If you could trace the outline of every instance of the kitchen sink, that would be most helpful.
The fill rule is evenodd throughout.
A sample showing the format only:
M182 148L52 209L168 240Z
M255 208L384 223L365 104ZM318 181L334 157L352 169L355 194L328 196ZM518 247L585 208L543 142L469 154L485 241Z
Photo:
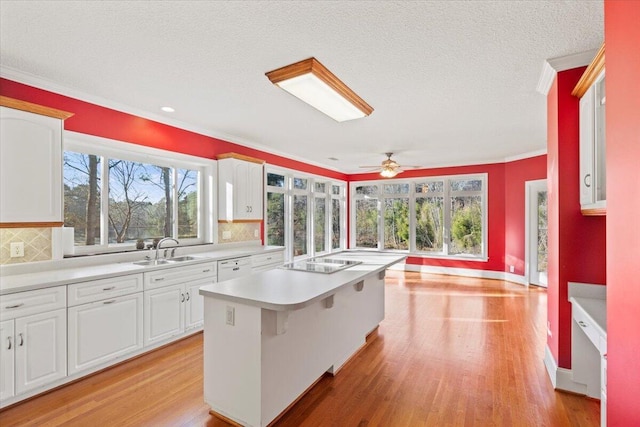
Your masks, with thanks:
M143 266L152 266L168 264L171 263L167 260L161 259L157 260L147 260L143 261L133 262L133 264Z
M181 256L177 257L165 259L168 261L171 262L181 262L195 260L199 259L199 258L191 256Z

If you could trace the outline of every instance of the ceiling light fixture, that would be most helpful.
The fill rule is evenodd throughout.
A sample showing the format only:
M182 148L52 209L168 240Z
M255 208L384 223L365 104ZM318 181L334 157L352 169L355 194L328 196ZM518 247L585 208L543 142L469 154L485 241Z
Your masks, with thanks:
M339 122L360 118L370 115L374 109L368 104L318 61L313 57L266 73L266 75L273 84L278 86L303 101Z
M161 107L161 109L162 111L170 113L175 112L175 109L171 107L167 106L165 106Z
M392 178L396 176L397 174L401 172L401 171L396 168L388 166L384 166L381 171L380 175L385 178Z

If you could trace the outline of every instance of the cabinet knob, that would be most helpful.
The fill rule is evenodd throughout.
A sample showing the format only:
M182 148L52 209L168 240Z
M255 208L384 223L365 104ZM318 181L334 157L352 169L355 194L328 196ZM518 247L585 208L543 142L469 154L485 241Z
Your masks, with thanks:
M183 292L181 295L181 302L185 302L185 295Z
M591 174L586 174L583 180L584 184L587 188L590 188L591 184Z
M7 350L11 350L12 349L12 345L11 336L10 336L6 338L8 339L8 345Z
M190 296L188 291L186 294L186 301L189 301L190 300Z
M21 332L19 335L20 341L19 346L23 346L24 342L23 334Z

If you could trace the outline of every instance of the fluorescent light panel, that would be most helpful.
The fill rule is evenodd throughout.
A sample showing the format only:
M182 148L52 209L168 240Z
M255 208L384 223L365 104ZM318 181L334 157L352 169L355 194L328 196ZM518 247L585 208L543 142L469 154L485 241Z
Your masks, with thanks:
M370 114L374 109L363 100L313 57L294 64L266 73L271 82L308 104L339 122L361 118Z

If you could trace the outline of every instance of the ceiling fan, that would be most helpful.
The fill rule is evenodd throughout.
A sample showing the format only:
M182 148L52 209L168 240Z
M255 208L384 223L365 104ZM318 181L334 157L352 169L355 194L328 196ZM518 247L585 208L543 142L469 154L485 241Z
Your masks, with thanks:
M404 171L403 167L397 162L391 158L393 154L392 152L388 152L384 154L387 156L387 159L381 162L380 166L360 166L360 168L380 169L380 175L385 178L391 178ZM404 168L418 168L421 166L404 166Z

